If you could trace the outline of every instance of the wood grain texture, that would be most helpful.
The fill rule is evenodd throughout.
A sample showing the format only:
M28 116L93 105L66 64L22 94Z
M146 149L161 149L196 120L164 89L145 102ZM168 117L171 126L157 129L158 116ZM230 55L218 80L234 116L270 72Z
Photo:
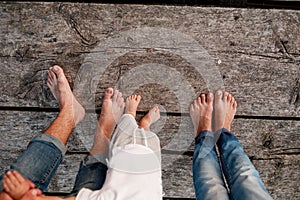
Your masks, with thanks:
M129 89L123 79L129 71L135 68L139 69L142 64L153 63L165 66L169 69L170 74L152 84L143 84L136 90L145 97L140 109L145 111L149 105L156 103L161 104L169 112L186 112L191 99L200 93L215 89L221 86L234 94L240 103L238 114L243 115L282 116L299 116L299 51L300 40L299 35L299 11L239 9L162 6L128 5L77 4L69 3L9 3L1 2L1 27L0 35L2 39L0 45L1 88L0 102L2 106L19 106L58 107L46 86L47 68L55 63L62 65L72 86L88 108L99 108L102 91L106 86L118 86L124 91ZM134 36L123 38L133 44L128 46L113 42L107 51L98 48L107 42L123 36L123 31L133 31L144 27L153 27L153 29L168 29L170 34L176 32L184 35L196 43L201 49L189 49L204 56L209 54L209 58L203 57L204 61L210 60L219 74L209 78L217 81L208 83L197 70L198 66L194 66L189 59L182 57L176 49L164 48L155 43L149 43L137 49L131 48L136 41ZM99 66L99 63L105 63L103 55L122 51L128 52L119 56L104 66ZM101 71L101 79L93 76L93 71L85 71L86 67L95 67ZM182 102L183 95L178 93L183 87L190 87L191 91ZM172 87L163 85L177 78L175 72L179 73L183 81L177 81ZM88 85L80 86L80 80L89 79ZM186 46L180 44L183 52ZM91 86L96 84L96 90Z
M102 4L0 2L0 136L0 172L3 173L11 163L26 147L31 138L45 129L55 117L58 105L46 85L47 69L54 64L62 65L75 94L89 111L85 119L74 131L67 145L68 154L50 185L49 192L67 192L71 190L80 161L91 146L97 118L95 111L100 112L103 90L109 86L117 86L126 96L134 92L142 95L143 99L139 107L140 115L155 104L159 104L164 114L154 130L159 135L163 149L163 186L167 197L179 197L194 198L191 169L193 148L193 129L188 114L188 107L193 98L201 93L221 88L230 91L239 102L238 113L241 117L235 120L232 129L243 145L246 152L257 168L266 186L274 199L300 199L299 175L300 85L300 40L299 29L300 11L226 8L191 7Z
M232 131L239 139L244 146L245 151L251 156L261 158L268 156L289 154L298 155L300 143L299 137L300 121L276 120L238 119L235 119L232 126ZM43 132L55 117L57 113L4 111L0 111L0 129L1 131L0 150L4 150L8 149L13 152L19 151L24 149L32 137ZM193 138L193 129L191 121L188 116L178 117L180 116L162 116L158 123L154 124L152 129L159 136L163 150L181 154L193 150L194 143ZM86 114L84 121L80 123L71 135L67 146L69 152L88 152L92 145L97 119L97 114Z

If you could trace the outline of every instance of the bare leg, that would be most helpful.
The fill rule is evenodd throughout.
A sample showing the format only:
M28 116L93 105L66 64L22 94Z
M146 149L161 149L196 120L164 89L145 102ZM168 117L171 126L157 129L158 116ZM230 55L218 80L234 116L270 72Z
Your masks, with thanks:
M142 129L143 128L145 129L143 130L150 131L150 126L157 121L160 117L160 112L158 106L155 106L151 109L150 109L148 113L140 120L139 125Z
M127 114L131 114L135 119L136 115L137 108L141 100L141 96L139 95L132 95L128 97L127 97L126 102L126 106L125 113Z
M55 98L57 99L60 107L60 111L58 115L51 125L46 129L45 134L49 134L57 138L65 145L72 131L79 122L84 118L85 112L84 108L81 106L74 96L71 90L68 82L64 74L63 70L59 66L55 65L48 70L48 80L47 84Z
M90 152L90 155L107 155L108 151L109 142L112 134L115 128L117 122L124 111L124 100L122 96L122 93L117 90L114 91L112 88L107 88L105 92L100 116L99 118L97 127L96 132L94 138L94 143L92 148Z
M213 131L217 131L223 128L225 128L228 130L232 129L231 128L231 124L234 118L235 112L236 114L237 103L232 95L227 92L224 92L224 95L222 95L223 92L219 90L218 90L215 95L214 107L215 111L215 130Z
M78 102L75 98L71 90L63 71L59 66L56 65L48 69L48 80L47 84L49 87L52 93L57 100L60 107L60 111L58 115L51 125L46 129L44 133L52 136L56 138L65 145L73 129L84 117L85 113L84 109ZM25 177L35 182L36 186L44 190L48 185L52 174L49 174L49 172L54 173L57 167L60 163L62 159L62 155L58 155L60 150L61 149L56 148L46 145L47 150L51 149L52 154L46 158L40 159L42 157L38 156L32 156L32 151L36 152L39 155L43 154L44 157L43 152L39 151L41 148L35 140L28 148L26 152L25 150L22 154L11 167L11 169L17 170ZM9 199L5 193L0 193L0 199ZM44 177L43 173L47 173L48 177L43 181L40 180L40 176ZM37 168L39 169L39 166L43 166L43 170L38 170L38 174L35 170ZM31 169L36 173L31 173L26 169ZM48 167L52 170L47 170L47 166Z
M213 94L211 93L207 93L209 94L202 94L201 96L194 100L190 107L190 114L194 127L194 136L197 137L199 133L205 130L211 131L211 125L213 106Z

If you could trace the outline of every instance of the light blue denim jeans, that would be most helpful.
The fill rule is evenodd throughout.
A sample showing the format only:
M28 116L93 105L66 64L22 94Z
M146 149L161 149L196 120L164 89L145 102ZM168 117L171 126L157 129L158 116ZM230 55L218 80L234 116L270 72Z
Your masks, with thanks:
M50 135L46 134L42 134L32 139L27 148L17 159L10 167L10 170L15 170L19 172L26 178L30 180L34 183L36 187L40 189L44 192L47 188L51 180L63 159L66 152L66 148L64 144L56 138ZM73 190L71 194L75 196L79 191L83 187L93 190L101 189L105 180L106 176L107 168L105 159L107 157L100 155L95 156L88 156L81 162L79 172L78 172ZM0 192L3 191L2 176L0 178Z
M201 132L195 139L195 148L193 162L193 173L194 187L197 200L208 199L216 200L220 199L224 200L228 199L237 200L257 200L272 199L259 176L259 174L244 151L238 139L229 131L225 129L222 129L216 133L212 133L208 131ZM220 155L218 158L216 147L216 145L219 151ZM227 180L228 188L224 182L224 178Z

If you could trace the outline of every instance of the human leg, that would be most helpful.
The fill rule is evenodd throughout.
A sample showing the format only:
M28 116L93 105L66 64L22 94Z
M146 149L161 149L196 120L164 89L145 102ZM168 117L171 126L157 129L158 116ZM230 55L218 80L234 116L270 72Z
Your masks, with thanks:
M222 178L222 174L217 155L214 145L215 145L215 135L211 131L211 125L213 106L213 94L210 93L206 95L204 94L197 98L191 105L190 110L190 114L194 127L195 143L195 147L193 161L193 174L194 186L197 199L229 199L226 187Z
M10 168L17 171L27 179L31 180L37 187L44 191L47 187L51 179L62 160L66 151L65 145L75 125L83 119L85 113L83 108L74 97L63 71L59 66L52 66L48 72L48 85L50 88L52 93L58 101L60 108L59 114L44 133L32 139L26 150L20 155ZM1 183L0 187L0 191L4 190ZM0 176L0 183L2 179Z
M96 190L100 189L103 185L106 178L107 168L106 160L108 156L108 152L110 140L111 136L120 117L124 111L124 100L122 96L122 93L117 90L113 90L112 88L107 88L105 92L100 116L98 122L96 132L94 138L94 143L91 150L89 155L81 162L79 171L77 175L73 190L70 195L75 195L83 188L87 188L92 190Z
M223 172L225 176L229 186L230 190L230 197L233 199L241 199L245 200L256 199L272 199L268 193L261 179L260 180L259 174L244 151L242 145L238 140L230 131L231 126L234 116L236 112L237 104L234 98L229 93L225 92L222 98L222 92L218 91L215 97L216 118L225 123L221 124L215 128L222 129L221 134L219 139L217 143L220 153ZM224 106L219 106L219 108L225 108L225 112L218 110L218 104L222 104Z

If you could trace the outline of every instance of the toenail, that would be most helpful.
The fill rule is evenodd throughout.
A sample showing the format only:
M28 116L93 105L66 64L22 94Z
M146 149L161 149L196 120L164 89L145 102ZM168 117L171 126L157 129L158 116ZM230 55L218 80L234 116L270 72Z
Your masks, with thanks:
M220 91L217 91L217 95L220 96L222 95L222 91L218 90Z
M112 90L108 89L106 91L110 94L112 94Z

